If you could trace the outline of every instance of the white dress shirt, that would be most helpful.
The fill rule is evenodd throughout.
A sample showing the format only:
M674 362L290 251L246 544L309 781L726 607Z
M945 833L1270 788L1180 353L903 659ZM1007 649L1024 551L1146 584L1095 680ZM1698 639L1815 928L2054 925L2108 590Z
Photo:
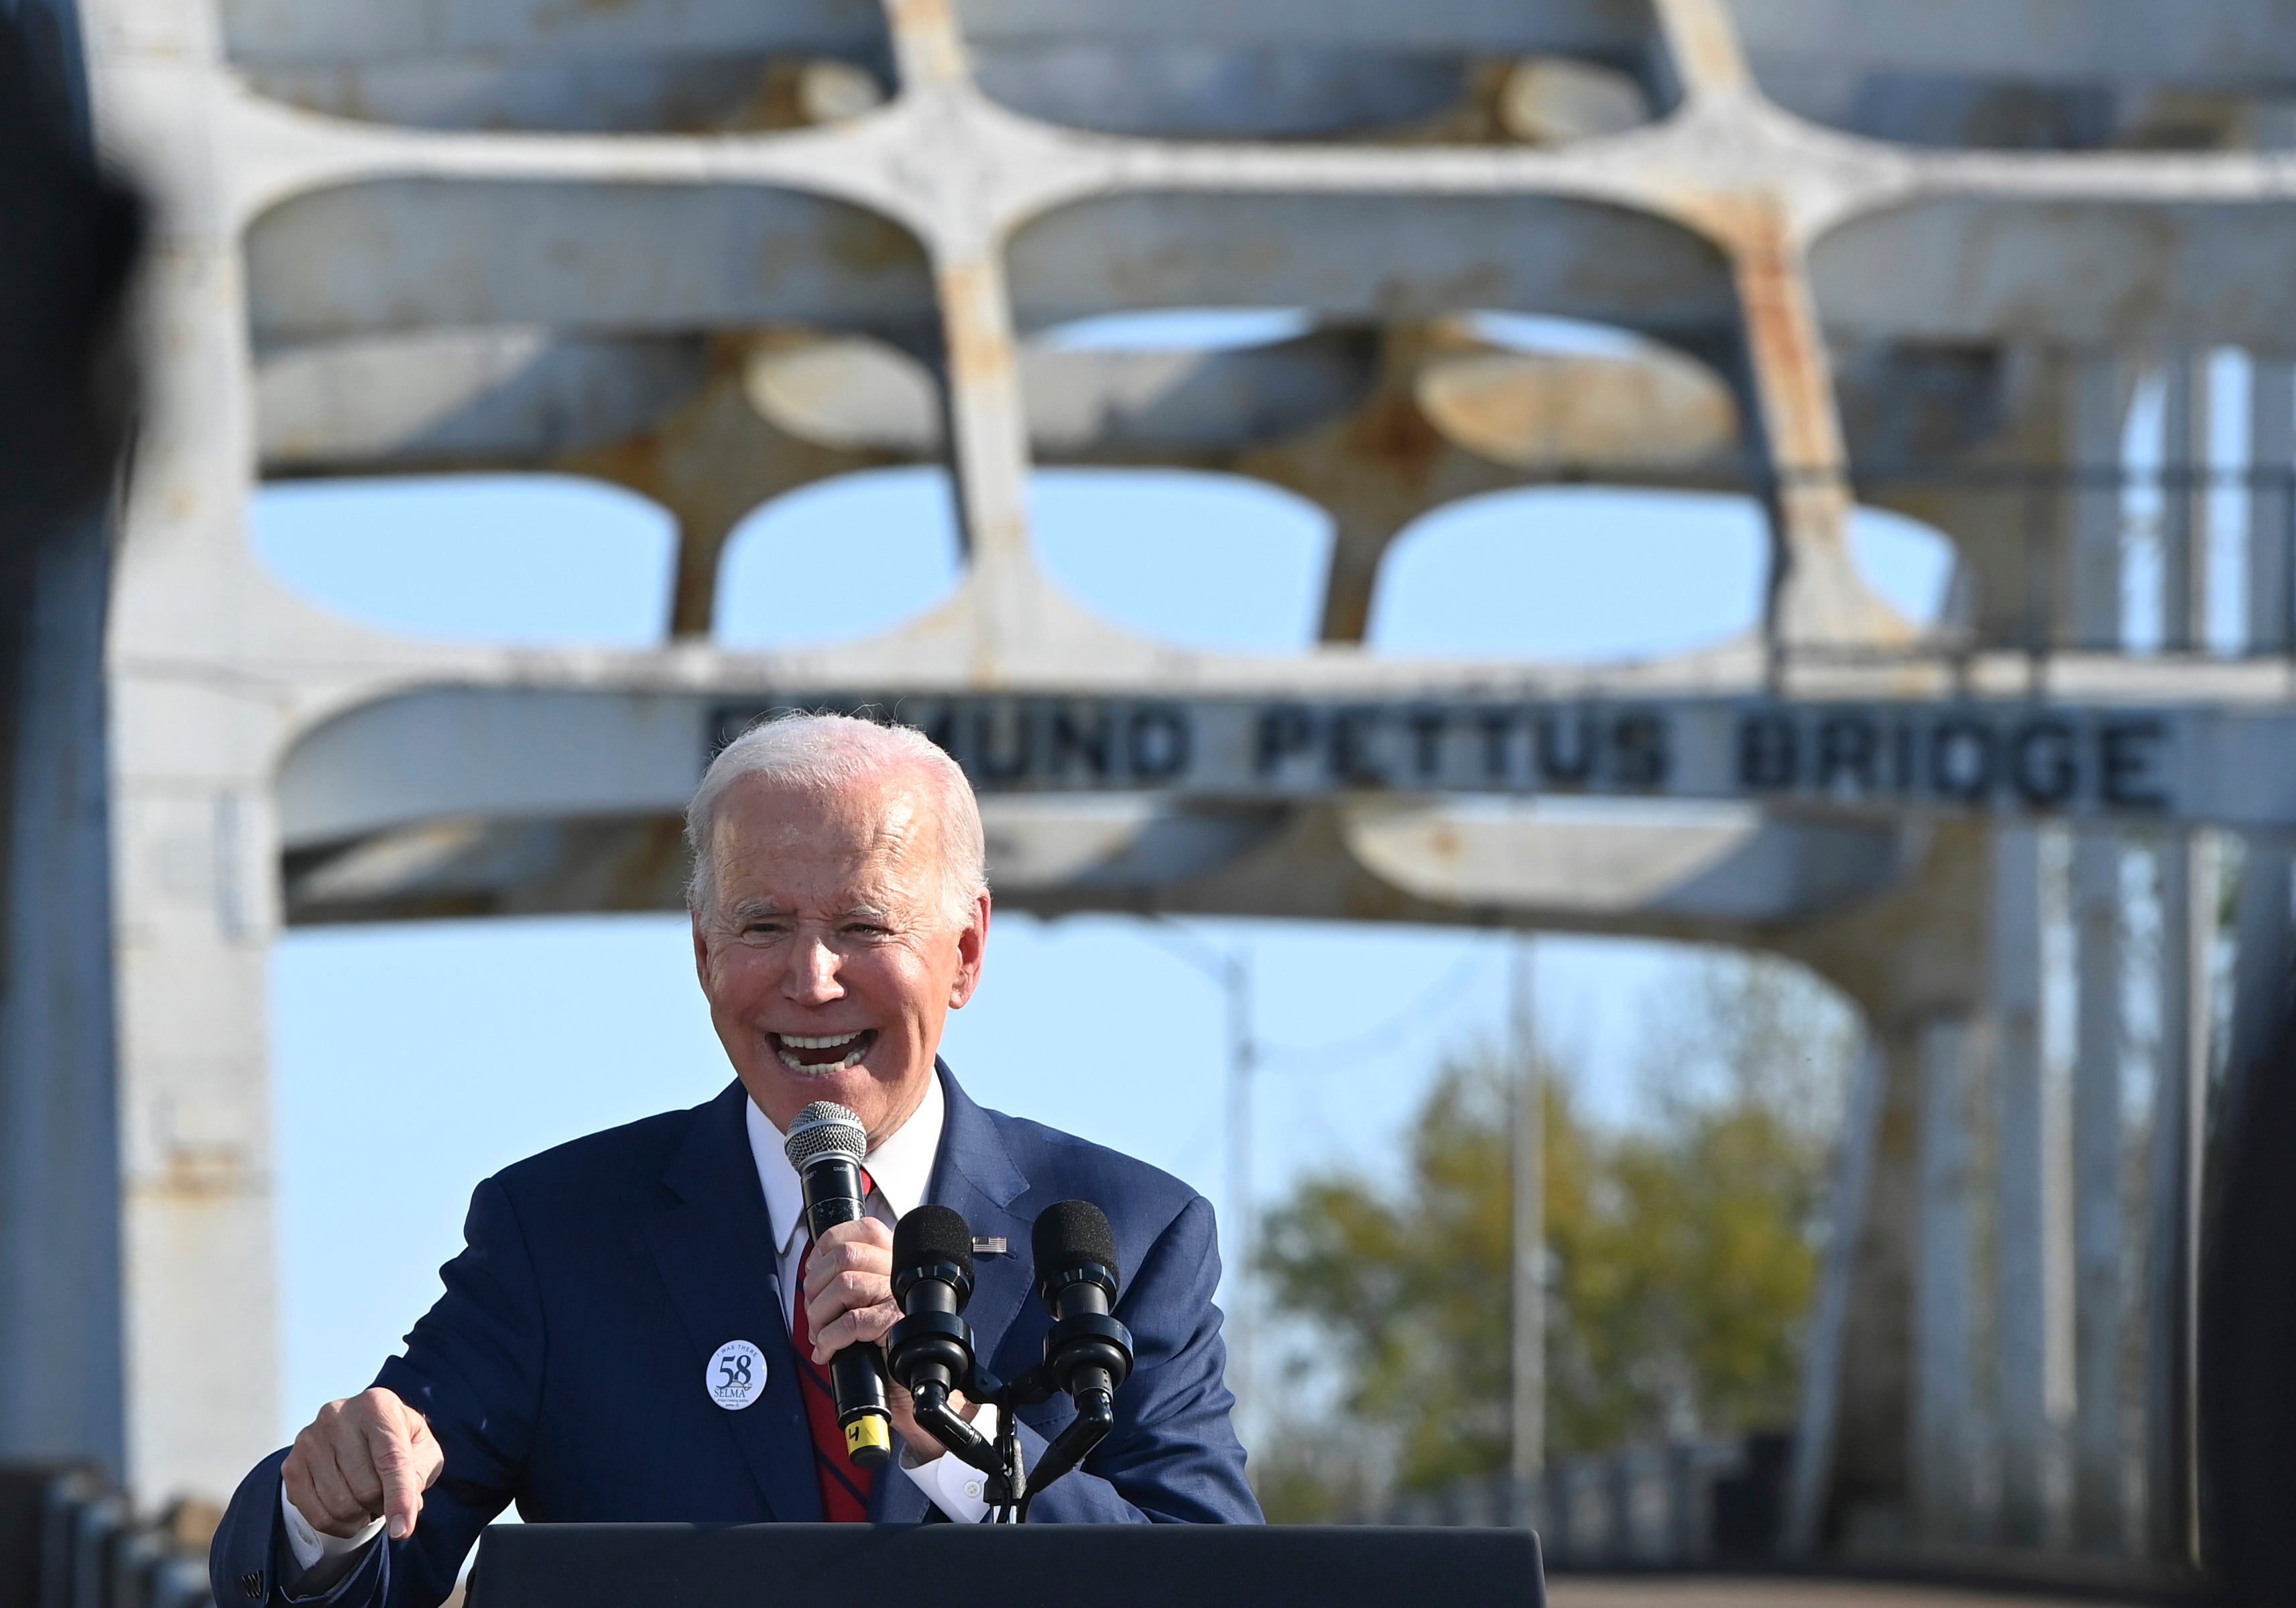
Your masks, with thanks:
M875 1187L866 1205L867 1214L888 1226L924 1201L946 1122L946 1099L938 1074L930 1079L924 1100L903 1126L870 1153L864 1163ZM799 1264L806 1242L802 1183L783 1150L784 1136L750 1100L743 1102L749 1143L762 1186L776 1251L780 1306L786 1325L792 1319L800 1292ZM905 1447L898 1460L902 1470L948 1518L958 1522L979 1522L988 1512L980 1472L947 1453L912 1466ZM282 1505L287 1540L299 1569L305 1571L362 1548L379 1534L385 1521L378 1517L351 1538L339 1538L319 1530L288 1500L283 1482ZM996 1407L980 1407L974 1426L990 1439L996 1433Z
M868 1153L864 1162L874 1188L866 1204L867 1214L890 1227L924 1201L946 1121L946 1100L938 1073L929 1080L924 1099L905 1124ZM743 1104L748 1136L763 1189L775 1245L782 1309L786 1325L791 1323L800 1292L799 1264L806 1242L802 1182L784 1153L784 1136L751 1101ZM905 1448L898 1459L903 1470L947 1517L958 1522L979 1522L988 1513L980 1473L948 1453L912 1467ZM993 1438L997 1427L995 1407L983 1405L973 1423L982 1435Z

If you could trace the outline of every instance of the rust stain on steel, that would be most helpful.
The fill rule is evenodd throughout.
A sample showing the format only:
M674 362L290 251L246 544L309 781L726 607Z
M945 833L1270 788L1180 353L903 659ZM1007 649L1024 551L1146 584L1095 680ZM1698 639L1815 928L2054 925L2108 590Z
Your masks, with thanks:
M1335 548L1326 585L1325 597L1318 630L1318 641L1332 644L1362 644L1367 635L1368 618L1376 586L1378 553L1372 554L1367 562L1343 549Z
M1804 265L1781 209L1772 198L1737 197L1731 256L1757 397L1774 468L1798 471L1835 471L1843 464L1843 451L1828 358L1810 299Z
M993 262L977 258L945 265L939 274L945 339L953 384L958 388L1013 384L1017 372L1013 341L1004 316L1001 276Z
M904 48L902 66L910 89L962 80L968 72L962 37L947 0L889 0L886 7L890 30Z
M169 1148L158 1175L135 1182L132 1193L145 1197L161 1197L181 1202L221 1201L249 1195L252 1191L254 1175L241 1147L230 1144L177 1144Z
M1726 242L1742 318L1762 459L1756 470L1765 482L1773 534L1773 562L1766 613L1770 631L1785 636L1899 641L1908 628L1872 599L1849 559L1846 457L1829 357L1819 327L1799 242L1777 194L1758 190L1707 195L1697 204L1708 227Z
M1681 82L1695 92L1734 91L1749 86L1751 78L1733 20L1722 0L1653 0L1653 12Z
M1447 439L1423 414L1412 390L1398 388L1377 395L1346 424L1345 446L1350 458L1384 467L1409 486L1423 487L1447 448Z
M963 536L972 571L987 578L983 633L976 638L970 670L975 685L997 685L1004 643L1037 610L1028 568L1029 525L1024 502L1028 462L1025 418L1001 267L994 255L975 255L944 263L939 274L951 405L952 447Z
M1713 460L1738 438L1737 407L1719 377L1693 360L1665 352L1636 358L1569 357L1543 353L1485 353L1430 365L1418 380L1421 409L1451 439L1496 463L1554 473L1578 466L1636 466L1652 469L1685 469Z
M758 414L750 401L745 382L754 350L806 345L819 339L793 330L721 332L709 341L709 375L693 397L651 428L611 444L563 456L552 465L562 472L595 477L632 489L660 505L676 522L677 547L668 628L672 638L706 638L712 628L720 562L732 531L752 509L800 485L895 461L891 454L800 441Z
M1389 488L1390 501L1398 488L1407 492L1414 504L1422 499L1428 482L1451 448L1451 442L1421 406L1419 380L1428 362L1438 354L1459 350L1467 339L1455 320L1438 319L1421 324L1393 325L1382 332L1380 355L1381 376L1374 391L1342 425L1337 444L1341 461L1357 480L1366 468Z
M684 824L678 817L669 816L644 820L623 834L617 851L606 857L604 903L611 908L632 910L660 909L668 902L663 896L671 889L683 889L688 863L684 840Z

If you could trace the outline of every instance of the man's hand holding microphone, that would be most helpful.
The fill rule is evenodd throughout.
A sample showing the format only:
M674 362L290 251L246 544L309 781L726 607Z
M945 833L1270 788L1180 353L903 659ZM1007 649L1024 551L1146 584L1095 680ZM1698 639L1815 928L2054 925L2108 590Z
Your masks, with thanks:
M943 1455L940 1444L917 1424L906 1391L886 1389L879 1343L902 1315L891 1285L894 1230L865 1214L868 1185L862 1169L868 1144L865 1128L856 1112L833 1102L817 1100L800 1112L784 1140L784 1153L800 1178L812 1245L800 1292L814 1343L812 1361L825 1366L853 1347L867 1347L870 1354L866 1369L849 1361L832 1370L832 1383L841 1422L853 1422L864 1407L889 1418L906 1449L906 1462L915 1467ZM969 1421L978 1408L968 1403L960 1409Z
M902 1315L891 1284L894 1231L873 1218L839 1224L824 1231L811 1254L801 1294L815 1341L812 1359L825 1366L835 1353L855 1343L880 1343ZM894 1388L887 1392L887 1410L906 1450L905 1462L915 1467L944 1455L942 1444L917 1423L908 1391ZM953 1393L950 1406L970 1423L975 1418L980 1406Z

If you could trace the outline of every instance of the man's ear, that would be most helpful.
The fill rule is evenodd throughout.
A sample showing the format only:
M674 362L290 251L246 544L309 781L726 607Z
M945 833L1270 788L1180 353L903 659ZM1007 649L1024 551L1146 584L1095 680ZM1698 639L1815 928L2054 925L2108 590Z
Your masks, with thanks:
M957 937L960 966L952 984L949 1004L952 1009L962 1009L978 988L985 961L985 948L991 911L990 895L985 890L977 896L972 918Z
M699 912L690 912L690 916L697 980L706 995L709 988L709 952Z

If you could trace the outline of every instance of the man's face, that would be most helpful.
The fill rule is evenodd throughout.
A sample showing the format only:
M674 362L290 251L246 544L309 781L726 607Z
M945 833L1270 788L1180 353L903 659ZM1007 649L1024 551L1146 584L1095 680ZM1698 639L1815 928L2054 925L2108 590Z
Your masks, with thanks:
M947 1011L964 1005L979 980L990 905L983 894L962 927L950 921L931 781L906 770L824 792L750 778L736 784L724 799L715 824L717 878L712 907L694 916L696 964L718 1037L751 1099L784 1132L806 1104L826 1098L852 1109L875 1143L898 1129L924 1097Z

